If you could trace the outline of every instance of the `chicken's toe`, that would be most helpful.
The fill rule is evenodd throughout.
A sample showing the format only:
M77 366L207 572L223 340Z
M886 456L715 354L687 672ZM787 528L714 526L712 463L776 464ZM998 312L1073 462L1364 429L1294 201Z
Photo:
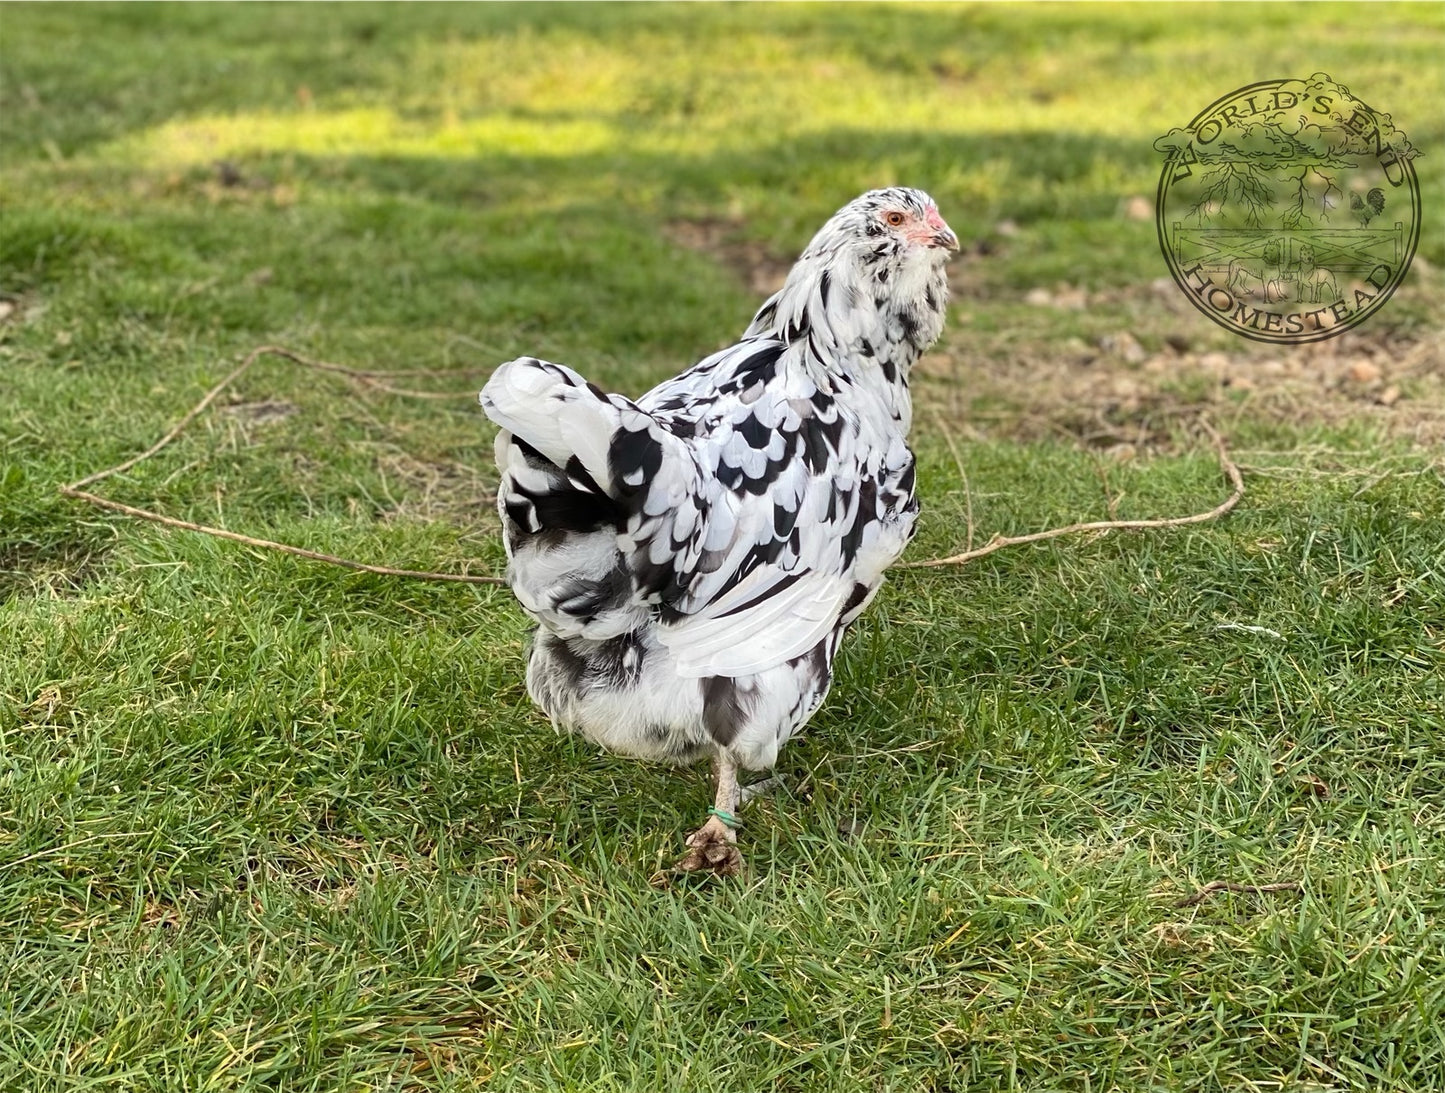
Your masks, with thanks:
M743 858L736 845L736 832L727 827L718 818L713 817L701 828L687 839L688 852L675 864L678 870L684 872L708 871L723 876L736 876L742 871Z

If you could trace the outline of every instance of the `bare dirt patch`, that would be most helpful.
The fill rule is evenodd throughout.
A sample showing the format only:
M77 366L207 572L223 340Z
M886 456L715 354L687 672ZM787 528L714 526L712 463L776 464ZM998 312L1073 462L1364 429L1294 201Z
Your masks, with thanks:
M77 594L103 565L110 548L85 537L77 535L52 539L48 541L19 540L0 545L0 604L15 596L31 595L65 597Z
M1054 342L960 332L918 365L915 393L922 407L943 413L961 426L1026 438L1065 434L1088 446L1116 450L1155 448L1167 441L1179 419L1209 412L1219 420L1236 413L1293 425L1337 425L1349 420L1367 420L1389 434L1434 449L1445 444L1445 337L1438 333L1401 336L1386 329L1353 331L1327 341L1291 347L1243 342L1228 349L1194 348L1199 339L1187 333L1163 335L1120 330L1088 340L1077 336Z
M664 228L664 234L673 243L716 259L740 276L750 290L762 296L771 295L782 287L795 256L781 256L769 250L764 244L743 238L739 224L725 219L683 219L670 222Z

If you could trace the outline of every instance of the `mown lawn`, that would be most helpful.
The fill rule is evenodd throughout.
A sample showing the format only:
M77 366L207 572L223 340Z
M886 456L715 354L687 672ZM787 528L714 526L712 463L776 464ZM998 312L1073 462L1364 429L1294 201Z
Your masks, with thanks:
M0 1001L0 1088L8 1090L1437 1090L1445 1083L1445 392L1440 347L1445 185L1445 18L1437 5L1097 7L5 5L0 8ZM601 383L634 394L739 333L766 283L833 209L864 188L895 181L928 188L966 242L949 331L918 377L923 559L984 538L1079 520L1202 512L1228 492L1195 418L1205 411L1246 468L1245 500L1215 524L1014 547L959 569L901 570L846 644L832 698L779 767L791 788L749 812L742 883L677 882L663 872L711 799L707 777L615 759L552 733L521 687L524 619L506 591L374 577L136 522L59 497L58 486L144 449L251 348L268 342L360 368L433 370L400 383L458 396L409 400L269 361L168 450L103 489L178 516L387 565L496 572L491 436L472 395L495 363L524 351L571 363ZM1158 179L1152 140L1234 86L1325 70L1384 111L1423 149L1424 261L1370 329L1297 352L1241 344L1172 297L1150 220L1129 211ZM1295 891L1185 898L1210 882L1299 885ZM1148 360L1110 356L1118 331L1133 333ZM1085 293L1085 308L1040 305L1037 291Z

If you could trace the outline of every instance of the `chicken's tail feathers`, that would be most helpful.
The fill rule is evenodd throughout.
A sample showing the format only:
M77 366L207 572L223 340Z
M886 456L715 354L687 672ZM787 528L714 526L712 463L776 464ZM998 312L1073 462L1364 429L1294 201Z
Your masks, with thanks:
M632 583L617 538L629 515L614 480L618 466L612 453L632 420L647 417L620 396L608 396L567 367L525 356L498 367L479 397L487 416L500 427L496 448L497 465L502 474L498 489L498 504L509 561L508 580L523 607L553 635L601 640L615 637L645 622L646 610L634 602Z
M681 443L636 404L619 395L608 395L571 368L530 357L522 357L499 366L480 393L480 402L488 418L573 478L580 487L593 488L618 501L631 502L649 489L665 462L674 463L682 455Z
M589 479L601 492L612 494L607 457L614 433L619 429L624 410L603 392L569 367L531 357L521 357L498 366L478 396L484 411L491 420L559 468L578 478Z

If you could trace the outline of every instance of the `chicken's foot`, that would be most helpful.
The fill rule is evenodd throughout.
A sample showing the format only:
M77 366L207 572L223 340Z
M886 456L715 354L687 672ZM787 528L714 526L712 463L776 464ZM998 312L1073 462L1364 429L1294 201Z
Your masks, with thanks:
M721 749L714 764L717 782L715 801L708 821L687 839L689 850L677 863L677 869L686 872L705 870L724 876L736 875L742 870L743 858L736 845L738 823L735 814L739 807L740 792L737 780L737 766Z

